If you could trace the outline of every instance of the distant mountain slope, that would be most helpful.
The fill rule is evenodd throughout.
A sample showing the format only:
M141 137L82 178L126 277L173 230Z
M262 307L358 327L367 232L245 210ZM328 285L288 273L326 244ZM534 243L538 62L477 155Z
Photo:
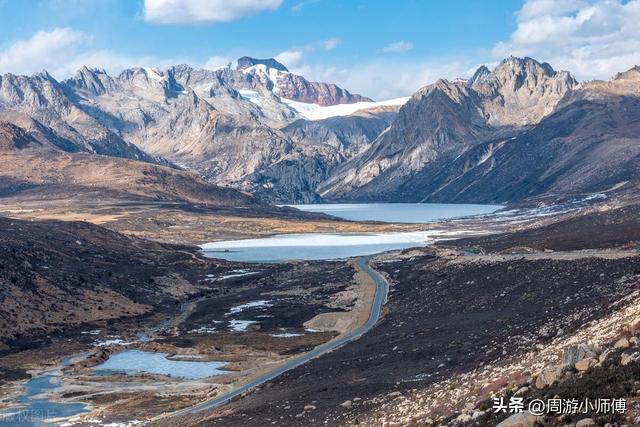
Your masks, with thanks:
M396 191L397 197L412 197L417 194L420 201L431 201L495 203L510 202L544 194L562 198L603 191L628 181L637 181L640 176L640 99L622 97L617 100L610 100L605 103L593 101L578 101L560 109L530 130L513 137L484 142L473 147L454 159L438 162L412 176L400 185Z
M491 71L481 66L470 80L452 82L440 80L421 89L400 110L398 116L391 126L374 141L369 149L342 165L336 174L324 183L319 190L322 197L372 200L377 199L402 201L408 196L413 201L428 199L429 189L420 188L403 190L414 177L433 172L441 163L444 167L463 153L482 142L511 137L531 126L550 113L565 95L577 85L575 81L567 72L556 72L547 64L542 64L530 58L512 58L504 61Z
M315 184L326 178L327 172L353 154L352 150L319 142L313 146L292 139L279 129L303 117L287 103L303 100L314 104L300 104L314 108L354 102L364 109L374 104L367 98L353 94L333 84L311 82L288 71L285 66L272 59L261 60L243 56L235 68L227 67L216 70L195 69L186 65L178 65L161 70L142 67L127 69L114 77L103 71L83 66L72 78L59 82L45 72L30 77L7 74L0 79L0 119L29 130L63 151L93 153L182 167L193 171L209 182L220 186L231 187L255 194L266 200L280 202L317 200ZM374 139L372 134L380 129L366 130L367 141ZM350 121L346 119L335 123L334 127Z
M68 141L68 147L70 151L81 151L118 157L136 159L151 162L159 162L134 145L125 141L93 117L82 110L67 95L65 87L48 74L44 72L30 77L7 74L0 76L0 109L14 111L13 117L18 118L17 113L22 113L41 124L51 129L59 139L64 139Z
M365 110L346 116L331 117L323 120L298 120L283 128L282 131L298 144L323 146L327 145L334 148L343 154L343 160L347 159L361 151L371 143L382 132L392 123L397 114L396 108L382 108L375 111L369 111Z
M12 196L29 194L33 197L59 197L66 194L71 197L86 195L104 196L109 195L121 198L125 200L133 198L177 201L212 206L261 206L258 201L233 189L217 187L204 181L195 174L144 162L86 153L66 153L49 141L41 140L24 129L10 123L0 122L0 157L4 166L0 169L0 196Z
M189 170L213 185L235 188L266 201L280 203L332 200L421 201L513 201L541 194L589 191L633 173L635 150L629 129L635 129L640 70L637 66L606 82L589 82L579 85L567 71L555 71L550 65L527 58L508 58L491 70L482 65L469 80L439 80L417 91L414 96L376 103L331 84L311 82L292 73L277 60L243 57L233 66L210 70L178 65L165 69L131 68L114 77L102 70L83 67L71 78L60 83L45 72L30 77L7 74L0 78L0 119L26 131L34 141L16 139L14 147L42 145L41 150L94 154L136 160ZM556 143L569 136L573 145ZM597 140L603 140L599 146L588 148Z

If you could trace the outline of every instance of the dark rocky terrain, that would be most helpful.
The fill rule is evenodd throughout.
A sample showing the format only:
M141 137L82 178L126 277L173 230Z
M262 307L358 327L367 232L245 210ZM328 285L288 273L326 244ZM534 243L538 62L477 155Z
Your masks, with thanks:
M226 389L255 376L255 372L312 349L336 336L339 332L328 329L307 331L305 324L317 315L333 313L349 316L360 295L351 290L354 284L354 268L349 262L312 262L262 265L234 263L202 257L194 247L164 244L127 236L85 222L33 221L0 218L0 396L3 411L14 407L25 381L60 367L70 357L77 361L64 368L64 386L47 397L65 401L80 401L92 404L99 418L127 422L134 418L151 418L164 412L187 407L206 398L211 390L220 387ZM227 375L217 378L217 384L200 381L186 382L179 378L150 376L92 375L90 368L125 349L192 355L196 352L209 358L228 361ZM233 322L250 322L245 329L237 329Z
M640 204L630 204L625 206L602 210L591 211L555 221L548 225L511 232L467 239L459 239L450 244L461 249L472 247L476 249L488 252L501 253L553 250L558 251L567 251L585 249L602 249L616 247L628 249L637 249L640 241Z
M192 247L167 245L125 236L85 222L66 222L54 221L38 222L24 221L0 217L0 338L5 349L38 344L34 337L45 339L49 334L90 322L146 315L157 310L173 310L176 301L201 292L202 277L206 274L220 273L229 270L234 265L198 258Z

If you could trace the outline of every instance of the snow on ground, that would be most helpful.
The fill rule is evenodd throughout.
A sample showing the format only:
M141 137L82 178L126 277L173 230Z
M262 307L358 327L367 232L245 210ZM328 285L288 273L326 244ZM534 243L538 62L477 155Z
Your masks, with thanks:
M259 300L257 301L250 302L233 307L225 314L226 316L239 313L247 309L254 308L258 308L269 307L273 305L272 301L264 300Z
M260 107L262 107L261 96L257 91L250 90L246 90L240 89L242 90L238 90L242 98L251 102Z
M123 339L119 338L112 338L110 339L102 340L98 340L94 341L93 345L98 346L123 345L128 345L136 343L136 341L124 341Z
M272 334L268 334L273 337L285 338L292 337L302 336L305 334L297 333L288 333L284 332L282 333Z
M212 334L217 332L217 329L214 327L208 327L205 326L187 331L187 333L194 334Z
M232 270L229 274L221 276L217 276L210 274L207 275L207 281L215 281L227 279L240 277L257 274L258 272L254 271L240 270Z
M252 324L257 323L256 321L246 320L238 320L234 319L229 322L229 327L234 331L239 332L246 331L248 327Z
M149 67L143 67L143 69L147 77L154 80L158 81L162 81L163 77L155 70Z
M109 422L98 419L92 419L94 420L71 421L60 424L60 427L71 427L76 425L93 424L102 427L128 427L141 426L147 423L144 421L138 420L134 420L123 422Z
M337 116L345 116L350 115L360 110L385 106L403 106L411 97L402 97L389 100L377 102L359 102L348 104L341 104L329 106L322 106L315 104L305 103L282 98L280 100L308 120L320 120Z
M202 327L195 329L193 329L186 332L188 333L203 334L207 334L216 333L217 331L217 327L215 326L202 326ZM222 323L222 321L215 320L211 322L215 325L216 324Z
M270 80L274 83L277 83L277 79L282 75L290 73L273 68L269 67L264 64L256 64L246 68L241 71L246 74L253 73L267 75Z

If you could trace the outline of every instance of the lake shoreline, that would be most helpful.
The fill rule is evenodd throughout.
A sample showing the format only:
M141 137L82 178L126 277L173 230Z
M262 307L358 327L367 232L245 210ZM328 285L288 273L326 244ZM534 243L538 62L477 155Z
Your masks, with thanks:
M244 239L206 243L201 245L202 253L206 256L240 262L265 263L299 260L330 260L372 255L393 250L401 250L423 246L447 239L483 234L484 231L467 229L447 230L447 226L443 224L442 230L408 231L369 233L296 233L278 234L262 238ZM481 221L503 206L499 205L407 204L394 204L372 203L370 204L354 204L298 205L292 206L309 212L330 214L341 220L354 221L375 221L391 225L404 224L426 228L440 221L446 223L455 228L454 220ZM394 222L384 222L392 219Z

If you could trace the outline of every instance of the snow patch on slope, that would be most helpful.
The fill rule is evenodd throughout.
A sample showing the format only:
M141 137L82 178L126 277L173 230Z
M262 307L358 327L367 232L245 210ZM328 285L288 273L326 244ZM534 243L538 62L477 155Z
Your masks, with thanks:
M238 91L243 99L247 100L251 102L260 107L262 107L261 96L257 91L240 89Z
M280 99L282 103L287 105L303 117L309 120L320 120L332 117L341 116L348 116L360 110L388 106L403 106L411 97L402 97L389 100L377 102L359 102L348 104L341 104L329 106L322 106L317 104L305 103L283 98Z
M250 67L248 67L242 70L243 73L253 73L266 75L271 81L275 84L279 76L286 74L290 73L273 68L269 67L263 64L257 64Z
M149 67L142 67L147 77L154 80L158 81L162 81L163 77L155 70Z

